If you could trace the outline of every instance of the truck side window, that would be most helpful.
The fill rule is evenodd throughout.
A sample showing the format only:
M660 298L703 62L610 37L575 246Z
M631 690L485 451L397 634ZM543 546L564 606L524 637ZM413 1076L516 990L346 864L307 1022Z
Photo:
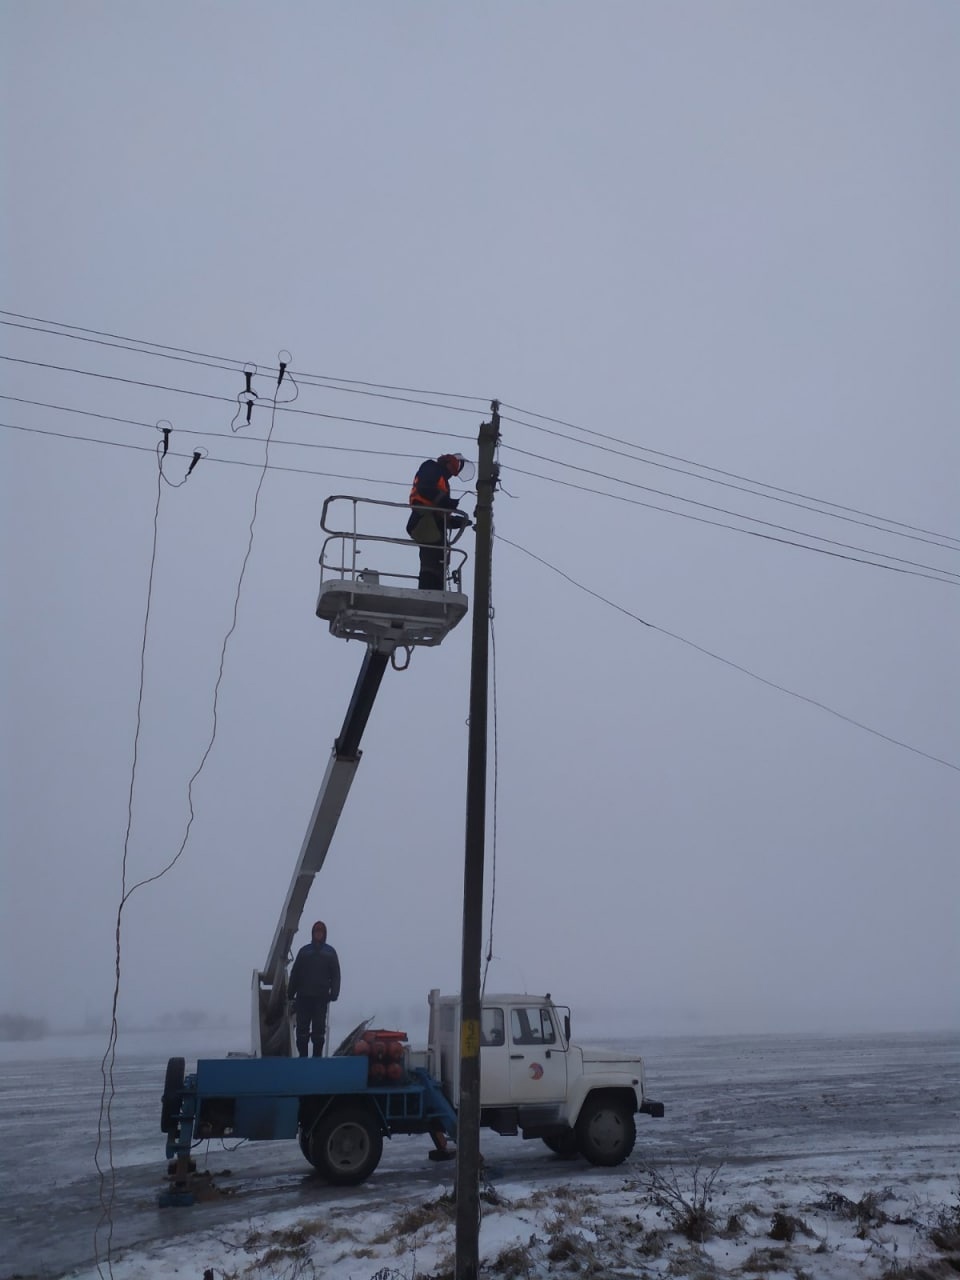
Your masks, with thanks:
M496 1047L502 1046L505 1042L504 1017L502 1008L482 1008L481 1030L481 1046Z
M552 1020L548 1009L537 1007L519 1007L511 1009L511 1033L514 1044L521 1045L549 1045L556 1043L556 1035Z

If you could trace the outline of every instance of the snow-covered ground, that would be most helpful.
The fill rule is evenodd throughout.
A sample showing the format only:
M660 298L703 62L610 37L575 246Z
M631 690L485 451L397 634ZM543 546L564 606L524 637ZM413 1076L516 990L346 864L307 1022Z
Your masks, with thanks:
M487 1189L480 1237L482 1269L486 1274L518 1278L567 1275L677 1277L762 1276L772 1280L830 1276L840 1280L869 1277L949 1277L960 1265L960 1216L954 1186L952 1210L942 1209L950 1190L948 1180L929 1180L918 1194L906 1183L861 1193L864 1181L824 1170L824 1178L753 1179L721 1169L705 1203L694 1190L695 1168L680 1164L646 1178L639 1169L613 1179L578 1169L560 1183L506 1179ZM447 1195L433 1193L389 1202L368 1191L349 1204L279 1212L224 1231L201 1231L126 1254L112 1264L116 1280L200 1276L211 1267L215 1277L329 1277L333 1280L394 1280L453 1276L453 1206ZM671 1208L657 1176L666 1177L694 1212ZM698 1202L709 1211L712 1223L695 1216ZM698 1170L706 1188L715 1167ZM72 1274L91 1278L97 1270L86 1268ZM939 1226L943 1248L934 1244Z
M639 1140L632 1159L618 1169L602 1170L553 1156L542 1144L484 1134L485 1184L480 1246L484 1274L503 1277L584 1276L831 1278L946 1278L960 1271L960 1036L651 1038L643 1042L650 1093L668 1106L663 1121L639 1117ZM123 1280L248 1277L274 1280L406 1280L453 1275L452 1165L432 1165L423 1138L395 1139L369 1182L359 1189L331 1189L314 1176L293 1143L199 1148L199 1163L214 1172L219 1195L192 1208L158 1210L155 1202L164 1166L157 1107L165 1053L192 1047L163 1040L132 1039L118 1069L112 1138L117 1175L109 1265L106 1261L109 1223L102 1223L97 1242L102 1273ZM26 1046L4 1046L0 1109L5 1155L0 1183L0 1275L95 1277L94 1232L101 1214L92 1159L100 1081L98 1065L57 1045L46 1046L63 1055L36 1061Z

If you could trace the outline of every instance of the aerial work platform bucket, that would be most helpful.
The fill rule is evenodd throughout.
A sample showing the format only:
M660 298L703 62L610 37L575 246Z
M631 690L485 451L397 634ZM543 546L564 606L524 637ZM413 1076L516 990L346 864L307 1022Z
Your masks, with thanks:
M443 590L418 589L418 544L394 530L403 530L411 508L406 504L336 494L325 501L320 524L327 535L320 555L321 579L315 614L329 623L331 634L344 639L359 639L380 649L439 644L466 614L469 601L460 586L467 553L451 545L463 530L452 530L443 547ZM350 505L344 528L331 526L331 506L337 503ZM358 514L362 514L364 529L358 528ZM448 512L438 511L445 526Z

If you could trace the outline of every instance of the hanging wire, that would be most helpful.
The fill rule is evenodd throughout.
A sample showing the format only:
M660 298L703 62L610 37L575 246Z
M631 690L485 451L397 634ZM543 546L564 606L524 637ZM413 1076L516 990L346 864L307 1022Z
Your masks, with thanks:
M768 687L797 699L891 744L956 772L960 772L960 765L919 748L874 728L843 713L816 699L773 681L677 633L653 623L580 582L560 568L518 543L497 534L498 540L510 546L549 569L575 587L644 626L669 637L726 666L731 668Z
M497 680L497 659L495 625L494 586L494 549L495 529L492 516L490 533L491 543L489 598L489 623L491 643L492 704L493 714L493 784L492 807L491 876L491 894L488 939L488 943L481 984L481 1006L484 996L488 971L493 957L494 927L496 900L497 846L499 775L499 746ZM500 466L499 461L500 441L498 437L494 451L494 473L497 478L495 484L499 487Z
M106 1262L109 1275L113 1277L112 1262L113 1218L112 1213L116 1190L116 1175L113 1157L112 1108L116 1090L114 1075L118 1029L117 1011L120 986L121 964L121 930L123 909L128 896L126 889L127 865L133 819L133 804L137 773L141 732L147 644L151 613L158 541L159 517L162 489L161 468L158 464L155 501L152 523L152 539L142 628L135 731L128 789L127 815L121 863L121 891L115 925L115 978L111 1009L111 1020L107 1046L100 1064L102 1082L94 1160L98 1176L98 1196L101 1214L94 1230L93 1243L95 1264L99 1275L103 1276L100 1260L99 1237L104 1224L108 1226ZM108 1164L105 1170L100 1162L100 1154L103 1147L105 1125Z
M493 767L491 866L491 895L489 919L488 942L481 987L481 1004L484 997L488 970L493 957L494 928L496 903L497 851L499 768L497 674L497 661L495 627L495 612L491 604L490 614L493 720Z
M101 1067L103 1082L95 1161L100 1180L99 1191L101 1214L94 1231L94 1253L98 1274L103 1277L99 1249L99 1235L105 1223L108 1229L107 1236L106 1267L112 1280L113 1212L116 1190L116 1174L113 1160L112 1107L116 1092L114 1073L118 1035L117 1009L121 982L121 926L124 909L134 893L166 875L178 861L185 850L195 817L193 787L203 770L215 742L218 728L218 706L228 644L236 628L242 588L253 545L261 490L269 465L270 440L275 424L280 377L273 395L273 406L262 466L255 493L246 549L238 576L231 623L222 642L218 674L214 689L211 734L198 765L188 782L187 791L188 818L181 843L176 853L162 869L126 888L126 870L133 809L133 794L142 717L141 711L145 668L146 642L156 554L159 502L158 496L154 519L154 536L148 587L148 600L144 623L133 765L129 792L127 825L124 843L121 878L121 897L117 912L115 936L115 973L110 1034ZM104 1119L107 1134L108 1170L101 1169L99 1156L103 1141ZM162 452L167 436L157 449Z
M254 495L253 508L249 524L247 545L238 576L230 625L225 634L221 647L217 678L214 686L211 730L209 739L196 769L189 779L187 789L188 819L181 843L174 857L158 872L137 882L132 887L127 896L165 876L179 860L185 850L195 817L193 798L193 788L203 769L212 750L218 731L218 712L220 692L224 674L226 656L230 641L237 627L240 600L247 570L254 543L254 533L259 511L259 502L264 480L269 469L269 448L274 427L277 404L276 391L273 398L270 428L267 434L263 461Z

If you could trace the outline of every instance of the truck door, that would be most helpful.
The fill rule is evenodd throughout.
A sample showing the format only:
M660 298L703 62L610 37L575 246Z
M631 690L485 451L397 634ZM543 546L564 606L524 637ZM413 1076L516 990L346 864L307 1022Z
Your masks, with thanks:
M510 1066L506 1041L505 1016L503 1008L496 1006L483 1006L481 1018L481 1101L484 1107L505 1106L510 1105Z
M566 1059L562 1040L549 1006L536 1004L510 1007L508 1035L510 1090L511 1101L515 1103L538 1103L559 1102L565 1099L567 1086Z

